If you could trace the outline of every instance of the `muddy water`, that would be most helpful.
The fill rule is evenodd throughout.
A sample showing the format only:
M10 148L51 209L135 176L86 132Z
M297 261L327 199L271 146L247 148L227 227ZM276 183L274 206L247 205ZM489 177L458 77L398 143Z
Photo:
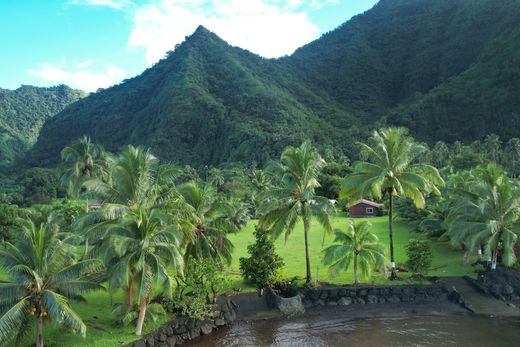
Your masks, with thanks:
M468 315L461 316L421 316L401 318L342 319L326 319L322 317L304 317L287 320L271 320L237 324L191 342L188 346L207 347L211 346L228 347L268 346L309 347L321 347L360 346L372 347L391 346L449 346L516 347L520 346L520 318L490 318Z

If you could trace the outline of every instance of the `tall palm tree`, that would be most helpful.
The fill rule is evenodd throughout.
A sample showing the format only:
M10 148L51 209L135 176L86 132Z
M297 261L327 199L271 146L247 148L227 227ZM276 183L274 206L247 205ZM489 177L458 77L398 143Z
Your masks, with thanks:
M88 180L83 184L91 193L104 199L109 203L123 205L128 207L147 206L155 204L158 193L157 179L158 167L158 160L149 150L142 147L134 147L130 145L118 155L111 170L111 178L108 183L98 178Z
M311 218L315 217L328 233L332 231L330 215L335 211L329 199L315 195L315 189L320 186L317 177L324 161L313 147L309 141L305 141L300 147L288 147L283 151L279 163L273 164L272 168L275 174L280 178L281 186L269 190L261 194L260 198L263 202L258 211L260 218L260 227L271 232L276 238L284 232L286 241L294 229L296 224L299 220L303 220L305 245L306 271L306 282L311 283L311 276L308 237Z
M179 196L188 208L181 208L176 211L184 214L183 218L189 221L189 224L185 226L188 230L189 235L186 240L186 258L191 256L196 259L207 258L211 258L217 261L224 261L229 264L231 261L231 256L233 249L233 245L228 238L228 233L235 233L239 231L238 225L234 221L236 211L232 204L224 201L217 200L211 186L205 186L201 188L197 183L192 182L181 185L178 189Z
M370 231L372 224L367 221L362 221L358 223L349 220L346 231L335 230L335 235L334 244L324 249L324 263L329 266L329 271L334 275L343 270L347 270L352 262L353 264L355 285L360 284L359 280L358 269L361 269L361 273L365 279L370 277L373 268L384 269L388 261L386 257L384 246L379 241L378 237Z
M102 208L78 218L74 224L74 228L86 238L100 241L105 234L106 227L116 221L132 208L145 207L150 208L156 206L160 197L160 187L157 183L158 179L158 159L142 147L127 146L115 159L110 172L110 180L106 181L94 177L86 181L84 185L90 193L107 201Z
M92 143L90 137L85 136L64 148L61 152L61 158L62 162L60 168L62 173L60 179L61 184L66 188L68 197L74 199L79 198L85 181L92 178L96 178L102 181L107 181L109 178L110 162L110 158L100 145ZM84 238L84 256L88 254L89 242L88 238ZM86 212L89 213L89 205L87 199L86 208Z
M15 245L8 243L0 246L0 266L8 275L8 279L0 284L0 346L16 337L17 344L21 343L22 337L30 331L29 325L32 320L36 320L36 347L43 347L43 321L49 319L84 336L86 332L86 327L77 313L73 311L69 305L69 299L80 299L82 294L89 291L102 289L94 275L98 274L102 268L102 264L97 260L87 260L76 262L73 247L59 238L55 226L48 223L37 226L30 220L24 220L18 239Z
M143 207L130 209L122 218L107 228L105 241L101 247L100 253L105 262L108 272L109 284L111 288L123 287L126 297L127 305L131 310L136 300L139 304L139 313L137 321L136 334L141 335L147 308L150 302L152 290L159 288L171 297L173 279L169 269L180 270L182 265L182 257L179 250L182 242L182 235L172 225L169 218L156 209L148 210Z
M419 156L426 150L423 146L415 142L408 134L405 128L389 128L378 131L374 131L369 144L360 143L361 154L364 159L354 165L352 174L346 177L339 198L347 199L352 203L357 202L368 195L380 200L384 195L388 196L389 208L388 217L390 248L392 271L391 279L397 279L395 264L392 226L393 214L393 196L408 197L412 199L417 208L425 208L425 196L431 193L441 195L438 186L445 184L436 168L428 164L417 163Z
M109 161L107 155L100 145L92 143L89 137L85 136L77 141L65 147L61 152L61 158L62 162L60 168L62 173L60 179L61 183L67 189L67 193L70 198L79 198L84 181L90 178L96 177L103 180L107 179L109 167Z
M498 255L501 251L501 260L507 267L515 263L516 257L513 249L520 233L520 188L512 184L506 175L493 164L489 164L486 168L477 171L479 180L470 186L464 199L453 207L448 218L448 234L453 244L465 244L471 252L479 249L483 244L485 253L491 260L491 270L496 269Z

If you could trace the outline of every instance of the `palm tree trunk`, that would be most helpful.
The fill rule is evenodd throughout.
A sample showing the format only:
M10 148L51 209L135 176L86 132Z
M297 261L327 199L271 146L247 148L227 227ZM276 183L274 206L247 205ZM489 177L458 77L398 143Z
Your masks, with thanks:
M496 270L497 262L497 250L496 248L493 252L492 256L491 269L492 271Z
M85 259L86 259L88 252L89 242L88 238L85 238L84 247L84 253L82 258ZM87 197L86 202L86 206L85 210L88 215L89 212L89 201Z
M128 285L124 290L125 290L125 295L126 303L129 308L132 308L134 304L135 298L135 271L133 268L131 271L130 279Z
M306 266L306 282L308 285L311 281L311 274L310 261L308 245L308 237L309 225L309 221L305 216L304 218L304 228L305 246Z
M37 328L36 343L36 347L44 347L43 340L43 319L42 317L38 317L37 320Z
M357 285L359 284L358 269L358 256L356 253L354 256L354 284Z
M388 214L389 220L389 231L390 253L391 263L392 267L391 280L393 280L397 279L395 260L394 256L393 233L392 228L393 224L392 212L393 214L393 200L392 191L390 190L388 191L389 197L389 210Z
M140 305L140 309L138 318L136 331L136 335L140 336L142 334L142 330L146 313L146 311L148 303L148 297L144 297L146 298L143 298Z

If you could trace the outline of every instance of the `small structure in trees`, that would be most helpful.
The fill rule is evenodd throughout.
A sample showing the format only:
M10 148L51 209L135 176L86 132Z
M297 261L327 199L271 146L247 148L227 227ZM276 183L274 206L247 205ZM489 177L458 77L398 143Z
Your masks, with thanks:
M384 204L377 203L366 199L362 199L362 200L351 206L349 206L349 213L350 217L371 217L380 216L382 213L382 208Z

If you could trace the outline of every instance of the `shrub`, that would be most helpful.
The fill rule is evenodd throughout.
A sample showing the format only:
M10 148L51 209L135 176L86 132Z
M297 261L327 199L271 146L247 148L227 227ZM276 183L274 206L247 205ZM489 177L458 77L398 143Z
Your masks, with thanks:
M406 247L406 251L408 258L407 264L408 268L412 273L417 274L427 274L432 262L432 250L431 245L429 241L423 240L412 239Z
M276 254L274 243L266 232L257 227L254 233L255 239L255 243L249 245L248 248L249 258L240 258L240 269L245 280L250 282L259 290L272 286L280 277L280 271L284 264L282 258Z
M218 265L212 259L197 259L190 257L185 264L184 273L180 274L176 277L177 285L172 299L161 297L154 300L160 302L166 311L183 316L200 319L211 317L215 307L216 298L223 290L226 284L226 280L220 270Z

